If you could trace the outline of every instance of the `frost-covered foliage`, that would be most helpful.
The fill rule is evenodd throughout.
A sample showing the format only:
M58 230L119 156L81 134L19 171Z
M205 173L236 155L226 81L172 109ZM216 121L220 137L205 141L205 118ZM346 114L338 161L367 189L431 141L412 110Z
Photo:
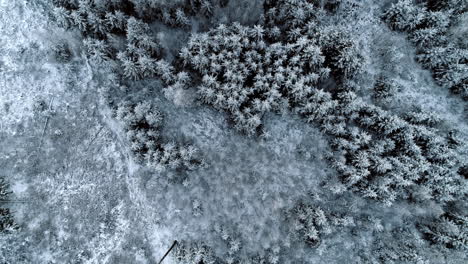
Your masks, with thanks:
M220 263L215 256L211 249L205 245L198 243L191 244L183 243L178 243L174 253L175 254L175 258L179 263L194 264L204 263L209 264Z
M349 217L340 217L326 214L319 206L314 206L301 202L293 208L290 214L292 219L290 220L293 234L299 234L302 240L312 247L318 247L321 243L322 237L331 234L337 226L348 226L353 224L353 219Z
M435 79L441 86L446 87L466 100L468 100L468 50L466 38L467 34L466 29L466 17L468 13L468 3L462 0L436 1L424 1L420 4L416 4L410 0L400 0L385 11L383 18L392 29L408 33L408 39L418 47L418 52L417 59L427 68L432 70ZM455 27L459 24L465 25L465 30L459 30Z
M357 89L354 84L344 81L358 73L363 60L356 45L349 36L335 28L322 28L315 22L317 11L313 4L303 1L279 1L278 5L284 5L290 8L278 9L274 6L267 10L270 27L255 26L251 28L236 24L229 26L221 25L207 33L194 35L179 56L202 76L202 84L197 89L202 101L220 110L229 112L238 129L249 134L261 133L262 116L269 111L278 111L290 108L296 111L309 122L320 125L324 132L334 137L332 144L336 152L331 158L332 165L341 174L344 184L367 197L378 199L390 204L396 199L426 200L431 199L449 201L464 196L467 190L463 178L458 172L465 162L456 150L463 148L462 143L448 144L449 138L430 124L414 122L415 117L407 120L364 101L356 94ZM397 89L386 81L376 83L376 93L386 97ZM330 78L336 79L339 87L329 91L319 85ZM273 25L280 24L280 28Z
M190 243L184 242L177 246L174 258L178 263L197 264L201 263L222 264L247 263L255 263L276 264L280 263L280 256L281 246L275 246L265 252L247 256L242 255L242 248L244 245L237 235L229 230L230 228L215 224L213 228L215 233L220 237L221 243L218 247L223 247L225 252L222 256L218 256L213 249L201 242Z
M433 220L429 223L421 227L422 231L429 239L433 243L449 248L453 248L465 250L468 250L468 218L465 212L448 212Z
M384 76L382 76L375 82L374 89L374 97L377 99L385 99L392 96L393 95L401 89L398 84L394 82L395 81Z
M466 124L460 98L449 96L413 61L414 49L403 39L407 36L417 49L417 60L432 71L437 82L462 95L465 87L467 19L465 1L247 0L33 0L0 2L0 98L2 175L8 175L14 196L27 202L10 203L0 210L0 222L9 222L13 214L22 232L0 232L0 263L157 263L167 250L167 244L175 241L164 263L246 263L467 263L466 182L468 175ZM53 24L30 13L38 7L45 16L52 12ZM393 34L389 27L408 34ZM382 7L388 8L382 23Z
M4 177L0 177L0 235L5 232L13 231L13 230L18 228L18 227L13 218L13 217L12 213L10 209L3 206L9 202L9 194L10 196L11 192L9 189L9 185L6 181Z
M145 20L158 20L169 26L179 28L191 28L191 16L199 14L206 16L210 16L215 8L215 4L213 0L137 0L130 0L133 4L136 14Z
M173 169L179 168L190 169L195 169L201 162L197 156L197 149L189 145L177 145L174 143L163 143L160 135L160 131L163 121L163 115L156 107L149 102L142 102L135 104L124 102L119 105L115 111L116 118L123 123L124 129L127 139L132 144L130 148L134 156L137 161L159 171L169 167Z
M261 129L261 119L264 114L271 111L279 111L307 103L311 95L321 91L318 87L319 83L329 78L331 72L338 78L353 74L358 71L361 59L351 41L345 41L346 35L336 30L326 29L316 31L315 27L310 29L307 35L303 35L300 31L298 37L290 37L284 42L279 41L281 37L274 34L282 32L276 27L268 28L258 25L250 28L235 23L231 26L221 25L207 33L194 35L189 42L188 47L183 48L180 55L185 62L202 75L202 83L197 90L203 102L210 104L218 109L229 112L238 129L249 134L259 133ZM270 37L278 41L268 41Z
M379 234L380 238L375 240L377 242L370 247L370 252L366 254L362 254L363 263L381 263L385 264L396 263L428 263L429 259L427 255L425 255L423 250L426 245L420 234L414 232L406 228L399 228Z
M221 25L211 32L193 36L189 43L188 47L183 49L180 56L191 66L202 74L202 85L198 88L200 97L204 102L212 105L218 109L230 112L238 129L249 134L255 134L261 127L261 119L264 113L271 111L277 111L284 107L295 103L306 95L311 86L315 84L320 80L327 77L329 70L321 66L324 59L319 48L311 41L304 38L301 42L288 45L280 43L269 45L264 40L265 30L261 25L250 28L237 24L230 26Z
M147 73L148 61L159 57L161 50L160 46L150 30L149 25L142 20L134 11L134 6L131 2L126 0L112 1L95 1L81 0L77 1L67 0L57 0L53 12L56 22L66 28L73 27L79 29L85 37L84 44L85 50L90 59L100 64L118 59L118 64L121 68L125 77L136 79L141 77Z
M426 113L408 113L405 119L394 115L375 106L368 105L357 99L348 91L340 96L349 104L340 106L342 116L347 115L346 124L352 122L357 126L346 129L339 123L333 127L328 128L328 132L336 136L332 143L337 155L331 158L333 165L343 177L346 184L367 197L378 199L390 204L396 199L409 199L415 201L434 199L442 202L455 200L464 196L467 190L465 178L460 174L460 170L466 163L465 158L459 154L465 147L463 142L451 140L452 133L446 134L431 126L432 117Z

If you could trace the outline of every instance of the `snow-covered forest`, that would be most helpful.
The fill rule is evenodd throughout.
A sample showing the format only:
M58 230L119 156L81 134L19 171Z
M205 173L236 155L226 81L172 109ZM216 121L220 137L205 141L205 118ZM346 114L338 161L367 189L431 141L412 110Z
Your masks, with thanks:
M456 264L468 262L468 0L0 0L0 264L32 263L189 264L385 263Z

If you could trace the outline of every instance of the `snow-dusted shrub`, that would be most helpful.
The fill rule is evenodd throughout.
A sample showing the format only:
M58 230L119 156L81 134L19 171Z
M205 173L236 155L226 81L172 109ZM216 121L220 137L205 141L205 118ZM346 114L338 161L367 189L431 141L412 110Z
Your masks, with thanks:
M167 143L163 142L160 136L160 131L163 120L162 114L155 106L148 102L142 102L135 104L124 102L119 105L115 111L116 118L123 123L127 139L131 144L130 148L136 160L140 163L144 164L149 167L158 170L162 170L168 167L174 169L178 168L193 169L200 165L200 161L197 157L197 149L189 145L177 145L173 143Z

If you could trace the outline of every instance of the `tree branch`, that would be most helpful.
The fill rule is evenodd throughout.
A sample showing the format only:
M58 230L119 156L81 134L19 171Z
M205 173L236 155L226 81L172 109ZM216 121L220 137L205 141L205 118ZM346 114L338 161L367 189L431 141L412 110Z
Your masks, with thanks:
M162 262L173 249L176 245L177 244L177 240L175 240L172 245L162 258L158 263L159 264L163 263Z

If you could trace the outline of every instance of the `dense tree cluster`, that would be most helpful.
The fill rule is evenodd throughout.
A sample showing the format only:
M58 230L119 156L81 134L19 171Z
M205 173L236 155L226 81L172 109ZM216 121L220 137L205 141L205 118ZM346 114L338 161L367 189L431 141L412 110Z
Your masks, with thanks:
M12 212L9 208L3 207L3 204L8 202L9 201L9 197L11 193L9 190L9 185L3 177L0 177L0 233L5 232L11 231L18 228L18 227L13 218Z
M326 25L322 25L322 19L327 13L326 9L322 8L323 2L326 2L325 6L332 10L331 5L339 5L339 1L303 1L287 0L271 1L267 0L265 3L265 23L268 29L268 36L275 41L277 40L291 44L304 37L320 47L324 61L324 66L330 68L334 78L339 81L347 77L351 77L360 72L364 62L364 58L359 48L358 43L346 32L337 27Z
M448 88L468 101L468 48L466 45L466 40L467 34L462 32L451 32L455 24L467 24L462 19L468 12L468 2L461 0L433 1L427 1L420 4L416 4L411 0L401 0L394 4L384 13L383 18L392 29L408 33L409 40L418 47L418 52L417 59L427 68L432 70L434 78L440 85ZM458 40L455 35L463 34Z
M454 248L464 250L468 250L468 217L465 212L458 212L449 212L445 213L438 218L433 220L428 224L422 226L422 232L428 237L431 242L435 244L444 246L448 248Z
M170 88L182 86L190 80L187 73L176 73L174 67L162 59L162 47L154 37L155 33L151 30L150 26L146 21L150 22L156 18L146 19L145 11L156 9L161 10L167 10L166 6L158 1L137 1L133 3L125 0L113 1L91 1L81 0L77 1L65 0L61 1L57 0L54 12L57 22L66 27L75 27L81 30L85 37L83 44L87 55L91 60L99 65L104 62L111 62L115 60L123 77L134 80L138 80L158 76ZM63 47L57 47L63 49L56 52L68 56ZM188 18L183 18L184 23L188 24ZM203 4L196 1L192 5ZM172 7L178 3L168 5Z
M384 264L403 263L429 263L429 256L425 255L424 246L427 246L425 242L419 234L410 230L407 228L396 228L396 229L378 234L374 244L370 248L369 252L363 253L361 255L362 259L362 263L380 263Z
M159 44L154 38L149 25L156 20L171 26L178 27L191 27L190 15L201 14L208 16L212 13L215 3L210 0L168 1L138 0L117 0L113 1L95 0L54 0L55 9L53 11L53 16L58 24L66 28L74 27L80 30L86 38L84 44L87 54L98 62L117 58L122 69L124 76L128 78L137 79L150 76L154 70L154 60L161 56L161 48Z
M190 28L191 26L191 18L189 17L199 14L209 17L213 12L217 1L211 0L130 0L133 4L137 16L147 21L152 21L157 20L169 26L173 27Z
M74 27L79 29L85 37L84 43L84 47L87 54L94 62L100 63L116 59L121 69L122 73L126 78L139 79L154 74L154 63L161 55L161 49L160 45L152 33L148 23L143 20L136 12L133 3L127 0L109 1L93 1L81 0L77 1L69 0L57 0L55 3L54 17L59 24L65 27Z
M286 104L296 104L300 99L305 97L310 90L320 80L328 77L329 69L322 66L324 60L319 46L304 37L293 44L276 43L271 45L266 43L264 39L266 31L262 26L246 27L239 24L229 26L221 25L209 32L193 36L189 42L188 47L183 48L180 55L186 63L202 74L202 83L199 87L199 94L203 102L213 105L217 109L226 111L230 113L238 129L250 134L254 134L259 131L262 116L265 112L277 111Z
M330 234L335 231L334 229L339 226L349 226L354 224L352 217L341 217L336 215L328 214L318 206L314 206L306 203L300 202L293 208L289 214L292 228L292 233L295 235L299 234L301 239L310 246L315 248L319 246L323 237Z
M132 104L127 102L122 102L115 111L116 118L123 123L126 136L131 145L131 149L134 156L138 162L146 165L151 168L158 170L162 170L167 167L177 169L177 168L194 169L201 163L197 156L197 149L189 145L177 145L174 143L164 143L161 138L160 134L160 130L163 120L162 114L155 106L148 102L141 102L136 104Z
M410 113L403 118L365 102L356 93L357 87L345 79L358 72L362 59L355 44L336 28L321 28L315 24L313 18L315 7L306 1L284 1L287 6L300 4L301 8L282 8L276 13L270 9L272 25L268 28L261 26L247 27L237 24L230 26L221 25L207 33L194 35L180 55L193 69L202 75L202 82L198 89L202 101L231 114L237 128L249 134L256 134L261 128L263 114L270 111L278 111L285 106L295 110L309 122L320 125L324 132L334 137L332 144L336 152L330 159L333 165L342 176L343 182L350 188L368 197L384 201L389 204L398 199L451 201L466 194L465 181L458 171L465 163L457 152L462 146L462 142L452 141L449 135L442 135L431 121L431 117L423 113ZM376 93L383 98L398 88L388 80L382 79L376 83ZM321 89L320 82L333 77L338 83L336 90ZM297 38L292 37L286 26L298 29ZM282 28L276 27L274 23L280 23Z
M200 242L195 243L191 243L184 241L178 244L175 251L175 258L179 263L190 264L210 263L225 264L245 263L276 264L281 263L279 254L281 249L278 245L268 250L262 254L257 254L246 256L241 254L242 246L241 240L240 240L233 234L224 229L218 225L215 227L215 231L219 234L221 239L220 243L226 248L226 254L221 257L216 255L213 249Z
M178 243L178 244L175 250L175 258L179 263L194 264L204 263L208 264L223 263L215 257L214 253L211 248L207 247L207 246L200 243Z
M264 113L271 111L278 111L285 107L292 107L307 103L313 93L318 90L320 82L330 78L330 72L338 81L359 71L362 61L355 43L348 39L346 34L336 29L320 28L311 21L300 29L305 30L310 27L306 33L299 31L295 37L289 33L282 37L283 30L275 26L266 28L260 25L252 27L246 27L236 23L230 26L221 25L207 33L198 34L191 37L187 47L183 48L180 55L185 62L202 75L202 83L199 87L199 95L204 102L212 105L216 108L230 113L238 129L249 134L258 133L261 127L261 119Z
M420 225L418 234L404 229L387 230L372 249L370 263L389 263L426 261L419 251L426 241L446 248L467 249L467 217L458 210L448 210L445 205L466 200L468 162L463 152L467 147L456 131L447 129L440 117L417 108L402 114L397 114L371 103L374 99L382 101L404 89L392 79L381 74L375 82L371 98L361 97L362 92L353 79L363 71L366 61L359 43L342 27L323 23L328 12L334 12L342 1L276 0L265 0L264 15L258 25L222 24L206 32L193 34L172 65L162 59L162 46L155 40L149 23L155 18L172 27L189 27L191 23L189 15L197 14L210 15L217 3L210 0L171 1L135 0L92 1L82 0L56 0L55 20L65 27L73 26L81 30L85 37L84 46L89 58L98 63L113 60L118 61L123 77L134 80L155 77L161 79L167 89L180 89L194 85L202 102L228 114L238 130L248 135L257 135L263 133L262 120L266 113L287 110L294 112L326 134L333 151L325 156L338 174L341 186L363 197L377 200L389 206L401 201L419 204L433 202L448 211ZM409 0L400 0L386 11L383 18L392 29L408 33L409 38L418 48L417 60L432 71L437 83L449 88L464 98L468 98L468 48L465 40L453 37L453 27L467 12L466 2L461 0L427 1L423 4L415 4ZM201 164L194 147L165 142L161 137L163 114L149 102L132 103L123 102L114 110L115 117L122 123L134 157L140 163L157 170L168 168L194 169ZM317 206L300 202L288 214L293 233L312 248L317 248L325 237L338 226L353 225L353 218L333 215ZM176 259L182 263L237 263L241 261L237 256L241 248L241 242L222 228L216 228L228 251L221 261L211 248L198 243L181 243L176 248ZM260 255L252 259L255 263L279 263L279 249L267 256ZM64 45L56 48L57 59L66 62L71 56ZM204 212L199 200L192 200L193 214L198 217Z
M340 96L349 101L347 105L340 104L338 108L342 116L347 116L345 123L323 123L325 132L336 135L332 145L338 155L331 158L333 165L343 177L345 183L353 189L361 193L365 196L384 201L389 204L397 198L418 201L433 199L443 202L455 200L465 196L467 189L465 178L460 174L460 170L465 165L466 161L459 153L464 147L463 142L457 141L454 133L443 134L435 128L431 127L434 119L430 115L419 112L412 112L401 118L377 107L366 104L359 100L349 91Z

